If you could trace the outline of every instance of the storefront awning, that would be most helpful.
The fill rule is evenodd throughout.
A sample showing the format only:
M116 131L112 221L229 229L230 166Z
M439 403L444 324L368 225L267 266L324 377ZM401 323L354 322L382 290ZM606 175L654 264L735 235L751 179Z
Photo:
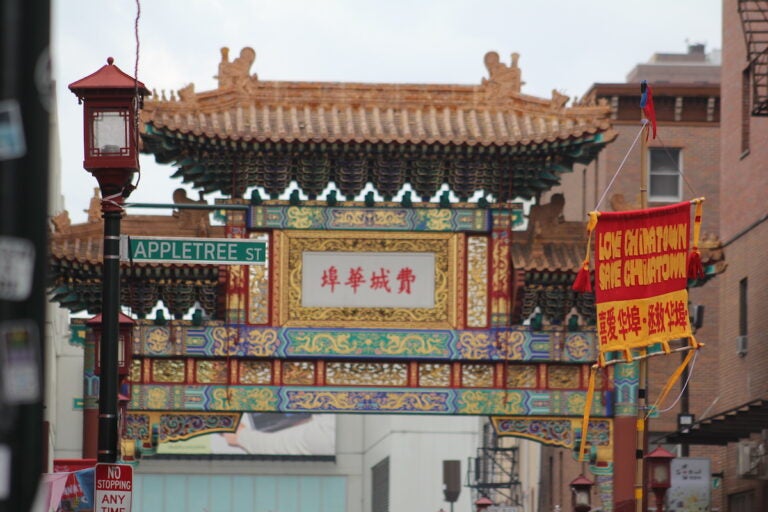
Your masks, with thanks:
M662 437L658 441L671 444L704 445L723 445L745 439L768 428L768 399L757 399L737 407L700 420L689 427L680 430Z

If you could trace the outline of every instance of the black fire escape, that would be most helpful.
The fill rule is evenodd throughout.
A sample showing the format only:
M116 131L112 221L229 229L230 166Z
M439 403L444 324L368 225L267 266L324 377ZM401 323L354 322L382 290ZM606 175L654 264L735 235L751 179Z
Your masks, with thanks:
M751 112L753 116L768 116L768 1L739 0L738 7L746 42L747 56L750 68L752 87L752 107Z
M491 423L485 423L483 430L483 440L482 447L478 448L477 457L469 460L467 475L467 484L473 491L473 501L482 496L491 500L495 506L493 510L515 512L523 509L523 502L522 487L519 478L519 453L515 438L498 438Z

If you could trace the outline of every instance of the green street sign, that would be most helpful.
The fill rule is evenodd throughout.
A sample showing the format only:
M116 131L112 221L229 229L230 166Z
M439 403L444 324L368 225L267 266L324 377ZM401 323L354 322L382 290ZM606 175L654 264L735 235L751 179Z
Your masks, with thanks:
M188 263L226 265L243 265L264 264L266 260L266 242L248 239L192 238L187 239L179 238L136 237L122 235L120 255L122 261L172 263Z

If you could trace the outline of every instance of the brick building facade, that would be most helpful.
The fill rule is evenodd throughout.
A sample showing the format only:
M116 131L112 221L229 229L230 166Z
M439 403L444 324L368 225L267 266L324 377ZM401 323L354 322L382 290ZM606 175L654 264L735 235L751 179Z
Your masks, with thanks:
M762 429L768 429L768 333L768 317L764 313L768 300L768 267L764 261L768 250L768 202L765 197L768 191L768 116L765 83L768 73L765 51L768 46L760 32L768 29L768 2L751 2L725 0L723 4L722 130L721 135L722 170L720 183L722 205L720 231L727 255L728 269L720 281L720 310L718 358L719 362L719 401L713 411L720 413L736 408L743 411L731 426L730 430L752 431L749 437L726 444L726 456L723 468L724 482L721 509L731 512L748 512L768 510L768 464L764 455L760 458L752 457L749 466L757 466L745 475L744 461L739 461L738 451L744 442L751 441L755 447L762 445L765 454L766 434ZM740 407L751 403L751 408Z

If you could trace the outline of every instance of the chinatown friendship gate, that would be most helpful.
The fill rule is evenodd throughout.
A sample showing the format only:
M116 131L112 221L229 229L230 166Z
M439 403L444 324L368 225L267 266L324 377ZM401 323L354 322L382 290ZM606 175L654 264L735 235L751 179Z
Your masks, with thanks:
M242 412L382 413L490 416L498 436L517 436L576 450L592 366L598 358L594 293L575 293L571 287L586 250L585 224L562 221L563 195L555 195L550 203L532 206L526 225L520 198L532 199L551 189L576 164L589 164L613 137L607 105L583 104L567 107L568 98L554 91L548 100L523 94L516 54L508 67L493 51L484 57L489 75L478 85L421 85L261 81L250 71L256 53L248 47L232 60L223 48L216 90L197 92L192 84L168 96L155 94L144 104L140 128L144 152L175 168L175 175L204 194L218 192L232 199L220 200L226 225L211 225L209 210L178 208L172 216L125 214L121 231L127 236L252 239L264 243L265 261L254 266L123 261L121 267L121 302L136 318L124 317L127 368L122 394L126 409L122 437L125 458L160 441L185 440L205 432L234 432ZM52 240L53 300L72 311L100 314L102 235L99 198L95 196L86 223L72 226L65 213L55 219ZM596 375L587 442L594 454L589 467L599 477L602 502L611 504L616 438L634 439L638 369L633 363L610 366ZM95 442L83 455L96 452L98 382L94 331L79 323L73 331L85 339L85 430ZM181 188L174 194L173 204L199 206L206 201L188 198ZM171 319L147 318L160 300L171 314ZM307 197L284 199L294 181ZM195 304L199 309L190 321L181 319ZM444 184L460 201L449 203ZM478 191L485 195L478 202L468 202Z

